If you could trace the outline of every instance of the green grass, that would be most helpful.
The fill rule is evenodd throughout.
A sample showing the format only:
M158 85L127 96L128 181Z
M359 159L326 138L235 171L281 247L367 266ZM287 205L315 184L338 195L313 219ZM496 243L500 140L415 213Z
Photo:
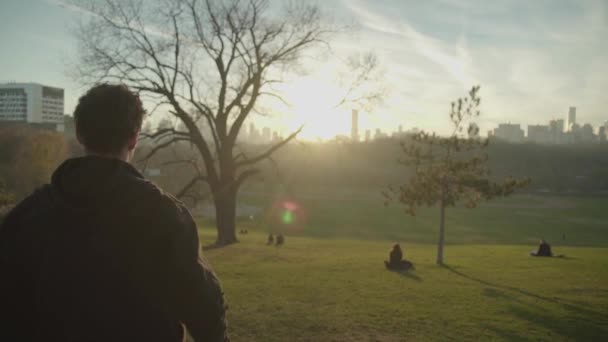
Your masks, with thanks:
M485 203L474 209L456 207L447 209L446 238L451 244L536 244L541 237L553 243L571 246L589 246L608 247L608 198L580 197L561 197L518 195ZM299 191L295 198L306 210L308 214L307 222L301 231L289 232L293 235L326 238L345 238L402 241L413 243L432 243L436 241L439 213L439 208L422 208L415 217L405 214L402 207L396 205L384 206L379 191L334 191L330 197ZM267 207L272 200L263 196L243 195L240 201ZM262 215L254 224L255 229L269 230L268 220Z
M530 246L464 245L448 246L446 250L447 268L434 265L435 246L422 244L404 244L405 256L416 264L416 270L403 274L387 271L382 263L390 246L387 242L338 239L320 239L288 236L284 247L264 246L265 235L254 232L242 236L239 244L205 252L222 281L229 306L230 333L235 341L365 341L524 340L564 340L597 341L608 335L608 249L598 248L564 247L557 249L567 258L533 258L528 256ZM202 235L203 242L213 240L213 231L205 230Z
M270 227L268 218L262 215L253 221L242 221L239 228L247 228L251 233L239 236L241 243L204 252L221 278L229 307L228 313L231 337L236 341L432 341L458 340L479 341L505 340L526 341L600 341L608 335L608 198L552 197L520 195L487 203L476 209L450 208L447 218L446 267L435 266L438 212L436 208L422 209L416 217L406 216L399 207L384 207L378 192L350 190L319 197L315 191L299 192L296 200L307 210L308 220L300 231L282 227L287 237L284 247L265 246L266 235ZM382 264L392 243L401 241L406 258L414 262L416 270L404 274L387 271ZM566 258L535 258L527 256L541 237L548 239L556 254L565 254ZM260 195L246 194L240 201L266 206L273 201ZM201 243L206 246L215 240L215 233L206 222L201 233Z

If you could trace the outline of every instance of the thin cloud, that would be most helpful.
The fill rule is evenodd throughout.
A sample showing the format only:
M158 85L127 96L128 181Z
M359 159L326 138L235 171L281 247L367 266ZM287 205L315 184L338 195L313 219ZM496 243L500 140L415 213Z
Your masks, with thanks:
M82 7L75 4L64 1L58 0L45 0L46 2L66 9L77 14L83 14L89 16L93 16L97 17L99 15L94 12Z
M350 11L368 32L368 43L379 53L386 52L390 77L401 91L397 91L400 97L386 101L392 106L393 117L403 117L404 111L412 124L423 126L426 121L431 125L445 114L444 105L450 100L463 94L463 90L475 84L482 84L483 112L482 130L492 129L499 121L520 122L524 127L528 124L545 123L552 118L565 116L569 106L578 106L580 120L598 125L607 119L598 90L608 88L608 80L602 76L608 74L608 47L602 40L608 33L608 3L599 1L585 1L578 3L535 1L492 2L474 3L468 1L440 0L406 5L400 2L392 2L392 5L358 1L342 1L343 6Z
M387 34L396 35L403 39L403 44L411 44L418 53L441 67L464 85L467 86L474 83L474 78L468 71L468 66L470 63L470 57L467 51L466 44L462 41L453 49L455 53L449 53L448 49L443 42L422 33L416 30L410 25L405 22L391 22L379 15L351 3L350 8L353 13L358 16L362 24L369 29Z

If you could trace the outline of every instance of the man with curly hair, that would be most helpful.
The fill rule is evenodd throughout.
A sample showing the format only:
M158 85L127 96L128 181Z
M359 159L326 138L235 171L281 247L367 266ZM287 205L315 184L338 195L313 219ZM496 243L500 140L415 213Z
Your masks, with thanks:
M199 254L199 243L196 225L185 206L144 178L129 162L133 154L145 112L138 96L123 85L100 84L94 87L81 97L74 113L77 137L86 150L86 156L67 160L54 172L51 183L39 189L15 207L7 216L0 229L0 341L181 341L184 337L184 325L196 341L227 341L223 293L217 277Z

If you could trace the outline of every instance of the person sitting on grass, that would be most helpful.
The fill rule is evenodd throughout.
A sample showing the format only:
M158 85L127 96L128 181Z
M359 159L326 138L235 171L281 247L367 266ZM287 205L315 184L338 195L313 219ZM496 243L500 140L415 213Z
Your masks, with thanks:
M274 236L271 232L268 236L267 241L267 245L272 245L274 242Z
M413 265L410 261L403 259L403 253L401 248L399 244L395 244L389 254L389 261L384 261L386 268L392 270L400 270L398 271L407 270L413 268Z
M551 250L551 246L543 239L541 239L538 249L536 252L531 252L530 255L533 256L543 256L552 257L553 255Z
M282 233L280 233L277 235L276 242L276 246L280 246L283 245L285 240L284 237Z

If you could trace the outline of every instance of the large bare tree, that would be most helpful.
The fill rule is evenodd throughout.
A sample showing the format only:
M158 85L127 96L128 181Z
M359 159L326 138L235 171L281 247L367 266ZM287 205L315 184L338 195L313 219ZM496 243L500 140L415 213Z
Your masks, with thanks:
M110 0L99 1L75 0L78 7L87 13L87 19L75 32L80 45L76 76L81 82L92 83L103 81L121 82L138 91L145 100L155 106L153 110L163 110L174 116L180 124L176 127L160 129L148 135L155 143L147 157L175 143L186 142L192 145L201 157L202 166L185 159L185 166L192 165L196 171L194 178L184 181L184 189L177 194L187 194L188 190L202 183L207 183L215 204L218 236L217 244L222 245L236 242L235 227L236 198L239 187L259 170L254 166L296 137L298 130L255 155L248 156L235 150L237 139L246 119L256 112L256 106L264 96L281 96L272 92L272 84L282 81L282 75L306 53L314 53L318 47L322 47L334 30L324 23L319 8L304 1L292 1L281 9L270 6L267 0L176 0L172 1Z

